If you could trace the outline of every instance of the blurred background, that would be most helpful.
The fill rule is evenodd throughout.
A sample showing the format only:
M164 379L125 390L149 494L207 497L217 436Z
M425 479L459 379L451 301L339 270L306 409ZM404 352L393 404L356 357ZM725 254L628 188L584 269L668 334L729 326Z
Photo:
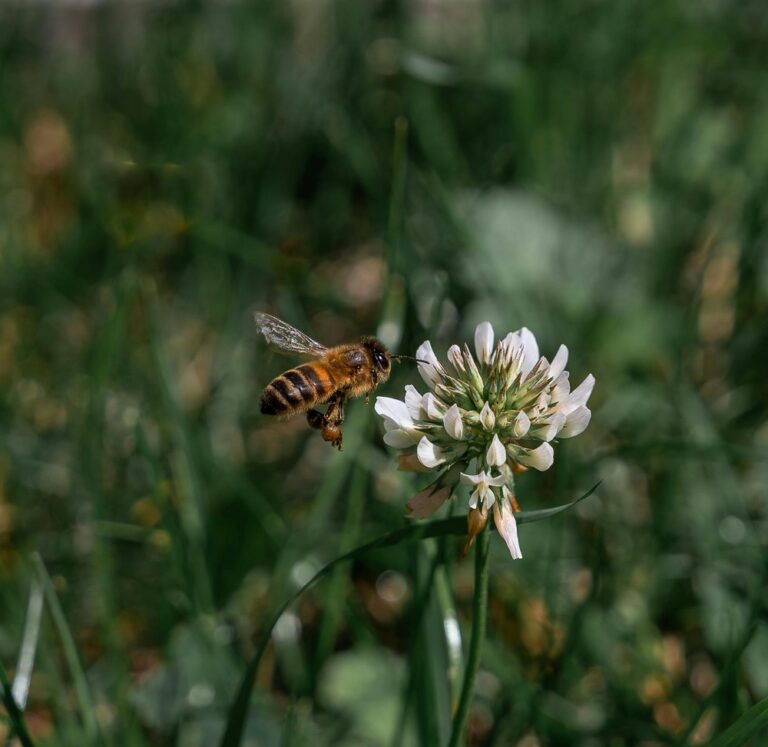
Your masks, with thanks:
M329 345L377 332L396 351L410 353L427 337L440 353L489 318L500 332L529 326L550 358L561 342L570 347L572 381L594 372L593 421L583 437L559 444L552 469L519 478L518 497L526 510L566 503L602 479L598 492L571 512L520 529L525 560L513 563L498 538L493 539L489 632L470 721L470 745L611 747L703 744L768 693L768 211L768 11L762 2L405 0L401 3L305 0L281 3L41 1L0 5L0 662L19 693L35 745L216 745L246 661L274 608L330 559L366 540L406 525L404 503L421 483L398 471L370 407L357 400L348 408L344 452L333 451L300 417L279 423L258 414L258 394L270 379L295 361L269 353L252 328L253 309L275 313ZM444 745L470 621L473 563L456 559L459 537L372 552L338 568L282 616L258 673L246 745ZM379 393L400 397L405 383L420 383L415 369L403 364Z

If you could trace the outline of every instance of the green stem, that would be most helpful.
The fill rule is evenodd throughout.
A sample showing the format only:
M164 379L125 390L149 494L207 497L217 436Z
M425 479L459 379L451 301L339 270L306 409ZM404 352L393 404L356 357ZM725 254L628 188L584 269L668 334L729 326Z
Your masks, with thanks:
M475 677L479 666L481 652L485 636L488 600L488 565L490 534L487 525L477 536L475 554L475 586L473 604L473 624L459 703L455 714L449 747L458 747L462 743L473 694Z

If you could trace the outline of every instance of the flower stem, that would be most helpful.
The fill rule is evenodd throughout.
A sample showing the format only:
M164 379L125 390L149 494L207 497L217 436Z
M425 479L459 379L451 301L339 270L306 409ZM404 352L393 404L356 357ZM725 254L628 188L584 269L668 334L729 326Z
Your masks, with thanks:
M479 665L481 652L485 636L487 613L488 591L488 564L490 533L487 526L477 535L475 554L475 586L473 604L473 623L462 687L459 702L453 722L453 727L449 747L458 747L462 743L473 694L475 678Z

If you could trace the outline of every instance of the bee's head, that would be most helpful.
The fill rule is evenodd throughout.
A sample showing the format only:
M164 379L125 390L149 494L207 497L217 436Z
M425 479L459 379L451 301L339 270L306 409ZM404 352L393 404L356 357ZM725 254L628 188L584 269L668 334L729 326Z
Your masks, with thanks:
M363 345L369 353L380 378L384 380L388 377L391 371L391 355L385 346L377 339L373 337L365 337L362 342Z

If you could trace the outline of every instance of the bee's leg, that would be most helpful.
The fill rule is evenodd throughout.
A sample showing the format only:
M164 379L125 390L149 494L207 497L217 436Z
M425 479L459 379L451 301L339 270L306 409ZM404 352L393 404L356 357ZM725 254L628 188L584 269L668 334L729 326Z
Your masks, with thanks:
M306 414L306 418L309 426L313 428L322 430L325 425L325 415L321 412L314 409L310 409Z
M370 371L371 377L373 384L373 390L377 387L379 383L379 375L378 371L373 367ZM370 397L370 390L365 395L365 404L368 405Z
M340 393L339 397L337 415L336 414L337 422L340 425L344 420L344 410L347 400L346 393Z
M333 397L329 402L329 406L323 418L322 433L324 440L329 441L340 450L342 449L343 434L340 426L343 422L344 416L345 395L340 392Z

